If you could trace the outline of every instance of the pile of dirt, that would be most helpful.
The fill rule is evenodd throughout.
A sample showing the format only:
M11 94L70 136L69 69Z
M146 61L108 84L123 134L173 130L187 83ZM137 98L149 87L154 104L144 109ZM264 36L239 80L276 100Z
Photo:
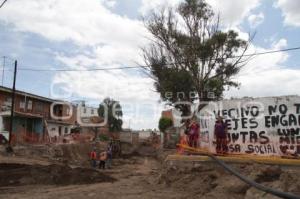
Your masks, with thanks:
M58 162L70 165L74 165L82 167L89 167L89 154L93 148L96 148L96 152L99 153L106 149L108 143L104 142L93 142L89 143L71 144L49 145L19 145L14 147L14 155L18 157L27 157L31 159L42 160L49 161L53 163L57 163ZM160 156L161 152L160 150L146 143L140 143L136 145L131 144L122 142L121 145L121 158L129 158L137 156L144 157L156 157ZM5 155L4 149L0 151L0 155Z
M31 159L44 160L51 161L49 162L55 163L60 162L66 164L80 166L80 167L89 166L89 152L95 147L97 152L104 151L102 150L106 149L107 143L102 142L100 143L87 143L75 144L45 145L19 145L14 147L14 155L18 157L27 157Z
M217 198L248 198L246 199L255 198L278 198L260 191L239 180L238 178L228 173L222 168L214 163L210 163L176 162L165 162L157 181L157 183L163 185L164 187L173 189L180 192L188 193L186 197ZM300 168L281 168L277 166L270 166L258 164L232 164L233 167L242 174L257 182L269 187L272 187L286 192L290 192L299 195L300 193Z
M72 168L66 165L28 165L24 164L4 163L0 163L0 187L7 186L17 186L38 184L49 185L60 185L83 184L90 184L104 182L113 182L117 180L94 169L80 168Z
M128 158L136 156L147 157L156 157L158 156L160 151L159 149L154 147L150 144L146 142L142 142L137 144L138 145L133 145L129 143L122 142L121 145L122 154L121 155L122 158Z

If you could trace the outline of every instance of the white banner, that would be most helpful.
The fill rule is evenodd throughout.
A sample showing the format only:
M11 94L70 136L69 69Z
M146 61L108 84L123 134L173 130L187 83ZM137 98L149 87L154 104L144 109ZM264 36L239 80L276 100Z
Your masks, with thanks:
M228 142L229 153L255 154L259 155L270 156L274 155L279 156L283 155L286 151L300 154L300 96L285 96L283 97L249 98L230 100L225 100L217 102L211 102L198 113L200 121L200 129L201 133L200 140L200 146L207 149L212 152L215 152L214 137L214 128L216 117L219 115L223 116L228 128Z

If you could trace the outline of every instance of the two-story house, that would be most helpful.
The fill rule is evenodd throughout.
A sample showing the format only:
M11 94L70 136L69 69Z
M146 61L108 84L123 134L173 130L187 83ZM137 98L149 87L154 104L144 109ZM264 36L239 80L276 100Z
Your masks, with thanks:
M17 90L15 94L14 116L12 134L12 141L20 143L25 142L30 142L35 143L45 141L51 141L51 138L55 138L70 133L70 130L74 124L76 119L76 109L71 110L71 106L68 106L67 103L21 91ZM11 96L12 90L9 88L0 86L0 115L2 123L0 126L2 131L9 131L10 121L11 102L12 100Z

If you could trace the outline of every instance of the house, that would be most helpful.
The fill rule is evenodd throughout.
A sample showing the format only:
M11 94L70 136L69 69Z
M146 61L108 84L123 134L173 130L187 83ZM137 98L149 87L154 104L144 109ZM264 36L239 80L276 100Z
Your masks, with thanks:
M89 122L90 118L94 117L98 117L98 108L93 107L91 106L87 106L83 101L82 103L77 105L78 110L78 114L80 117L83 123L84 121Z
M50 110L52 110L52 114L51 114L49 119L46 120L47 124L47 128L49 136L52 140L61 141L62 141L62 139L65 135L69 135L76 122L77 118L77 110L75 106L67 102L54 102L56 103L52 103L52 108L50 105ZM56 139L59 138L58 140Z
M75 106L77 110L77 123L80 128L80 133L86 136L94 138L94 137L102 134L106 135L110 137L115 137L117 136L111 133L110 134L105 118L100 117L98 114L98 108L91 106L87 105L84 101L80 101L79 103L75 103Z
M77 112L76 114L77 118L76 117L78 124L80 124L82 126L86 126L89 124L101 123L104 121L103 118L99 117L98 112L98 108L86 105L85 101L73 101L72 103L74 107L75 107Z
M23 142L36 143L50 141L66 134L70 133L70 130L74 124L76 116L76 110L66 102L59 101L48 98L25 92L16 90L15 95L14 116L12 134L12 141L15 143L25 143ZM9 131L11 107L12 97L11 98L12 89L6 87L0 86L0 115L2 123L0 127L2 127L1 131Z

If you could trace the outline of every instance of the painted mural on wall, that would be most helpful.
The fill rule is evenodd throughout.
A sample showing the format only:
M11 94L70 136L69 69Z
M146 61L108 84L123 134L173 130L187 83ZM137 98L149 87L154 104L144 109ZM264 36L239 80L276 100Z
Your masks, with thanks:
M271 156L271 155L280 156L289 152L300 154L300 96L286 96L284 97L270 97L249 99L251 98L231 100L225 100L218 102L211 102L197 114L200 118L201 134L200 142L202 147L207 148L212 152L215 152L214 137L214 127L216 116L222 116L227 125L228 129L229 153L234 153L255 154Z

